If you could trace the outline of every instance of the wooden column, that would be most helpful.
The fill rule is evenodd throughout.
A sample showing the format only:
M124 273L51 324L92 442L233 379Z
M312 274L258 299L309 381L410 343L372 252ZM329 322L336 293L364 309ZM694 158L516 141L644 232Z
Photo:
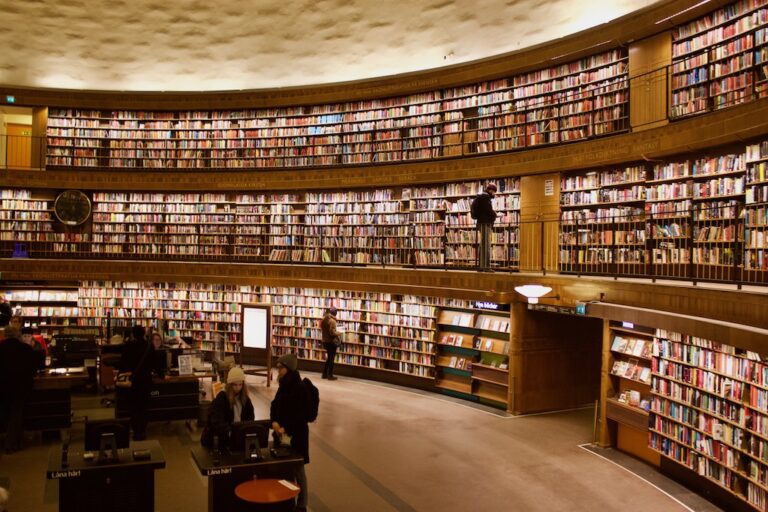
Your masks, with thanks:
M670 82L671 78L668 74L668 67L671 63L671 32L669 31L631 44L629 51L630 103L630 124L634 132L654 128L668 124L667 106L670 96Z
M606 413L606 397L611 396L615 396L617 392L613 385L610 375L611 368L610 345L610 332L608 320L602 320L602 354L600 375L601 383L600 389L599 424L599 431L598 442L600 446L607 447L613 444L612 439L615 439L615 428L608 425ZM610 428L614 429L613 433Z
M33 138L31 152L31 168L36 169L41 169L45 167L47 149L46 133L47 127L48 111L48 107L37 107L33 109L32 122L32 134Z
M543 269L549 272L557 270L558 258L558 229L560 194L560 173L549 173L530 176L522 176L521 181L521 206L520 271L539 271Z

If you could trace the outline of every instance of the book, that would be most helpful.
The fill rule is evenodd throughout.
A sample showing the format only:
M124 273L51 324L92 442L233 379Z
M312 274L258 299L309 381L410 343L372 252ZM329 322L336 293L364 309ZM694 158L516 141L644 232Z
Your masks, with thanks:
M462 346L463 344L463 335L456 335L454 342L454 345L457 346Z
M627 340L620 336L616 335L614 338L611 350L618 352L624 352L626 348L627 344Z
M651 369L647 367L645 367L641 370L640 375L638 380L647 384L651 384Z
M632 351L632 354L636 356L641 356L641 355L645 349L646 342L643 340L637 339L635 343L634 347Z
M637 366L637 360L633 359L631 359L627 364L624 371L623 376L624 377L632 380L634 372Z
M639 391L631 390L629 394L629 402L628 400L629 405L633 406L638 407L640 403L641 396Z
M486 351L492 351L493 349L493 340L489 339L488 338L485 342L485 346L484 346Z
M457 363L458 360L456 356L451 356L449 364L450 367L456 367Z
M624 352L628 354L633 354L635 346L637 342L637 340L633 338L632 338L630 339L629 339L625 348L626 349L621 352Z

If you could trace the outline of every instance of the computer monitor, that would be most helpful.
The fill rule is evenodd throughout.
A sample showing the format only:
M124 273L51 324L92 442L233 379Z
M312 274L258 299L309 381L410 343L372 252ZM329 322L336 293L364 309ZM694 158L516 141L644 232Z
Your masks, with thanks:
M234 452L246 452L246 458L253 458L254 450L258 457L258 450L268 446L269 429L271 424L270 420L259 420L242 422L233 424L230 440L230 450ZM254 443L258 443L258 445L254 447Z
M129 419L108 419L106 420L91 420L86 422L85 427L85 451L99 451L99 459L114 458L118 449L129 447L130 431L130 426Z

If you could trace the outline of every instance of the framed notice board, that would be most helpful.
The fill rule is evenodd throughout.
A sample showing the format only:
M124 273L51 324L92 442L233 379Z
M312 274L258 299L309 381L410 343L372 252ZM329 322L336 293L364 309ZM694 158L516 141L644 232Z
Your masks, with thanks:
M259 365L265 365L271 370L271 349L272 321L271 304L241 304L241 334L242 332L240 351L241 360L242 364Z

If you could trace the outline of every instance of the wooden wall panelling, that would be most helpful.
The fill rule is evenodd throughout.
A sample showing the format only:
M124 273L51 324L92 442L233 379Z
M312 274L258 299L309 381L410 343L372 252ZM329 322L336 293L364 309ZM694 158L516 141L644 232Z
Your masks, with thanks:
M520 348L523 344L524 328L524 323L526 319L526 307L521 301L515 301L510 304L510 335L509 358L509 381L508 390L509 394L507 410L513 413L519 409L518 392L518 388L522 388L520 377L522 373L523 355Z
M45 156L47 152L47 143L46 134L48 111L48 107L34 107L32 117L32 147L31 168L36 169L41 169L45 167Z
M520 267L521 271L539 271L543 269L556 272L558 259L558 232L557 223L559 219L560 199L560 173L549 173L521 177L521 221L520 246L522 250Z
M454 158L431 162L344 168L277 171L156 172L55 170L42 173L31 173L27 171L7 171L0 176L0 186L30 188L72 188L105 191L137 190L146 191L213 191L254 190L277 191L385 186L402 186L541 174L626 163L645 158L656 159L746 140L768 134L768 99L762 99L752 103L738 106L653 129L571 144L482 157Z
M599 429L598 442L600 446L607 447L615 444L616 426L607 420L606 409L606 397L615 396L617 392L610 375L611 369L611 355L610 351L611 337L608 320L603 320L601 332L602 334L600 379L601 384L600 395L599 420Z
M522 303L522 312L516 312L522 320L522 330L515 329L510 348L515 358L515 385L511 411L515 414L521 414L577 407L593 403L598 397L600 388L601 322L590 321L582 317L573 317L542 312L530 311Z
M630 124L635 132L669 124L667 106L670 92L670 80L668 74L668 68L671 64L672 50L671 32L667 31L652 37L632 43L629 48L630 109Z

